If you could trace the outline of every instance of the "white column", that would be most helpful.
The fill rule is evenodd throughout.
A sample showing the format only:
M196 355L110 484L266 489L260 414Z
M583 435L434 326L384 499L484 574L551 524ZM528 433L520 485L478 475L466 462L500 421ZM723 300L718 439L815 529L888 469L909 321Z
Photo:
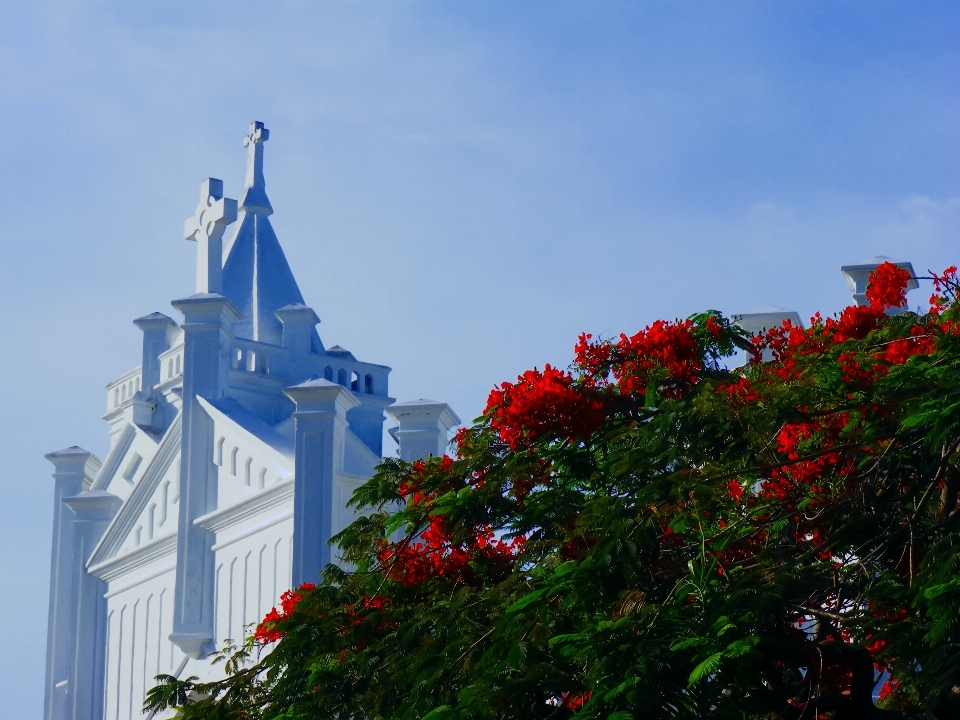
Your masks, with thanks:
M132 322L143 332L141 373L142 395L146 398L154 398L153 387L160 383L161 371L159 356L171 347L171 340L177 325L171 318L159 312L136 319Z
M459 425L461 421L448 404L425 399L420 400L403 403L386 408L387 414L398 424L398 428L393 434L399 444L399 454L401 459L408 462L433 456L439 457L445 453L448 445L448 432Z
M306 582L317 582L321 569L333 559L332 550L327 542L332 535L334 518L333 493L336 472L343 467L344 442L347 429L346 412L360 404L353 394L338 384L322 379L314 379L286 389L285 393L295 404L295 468L293 562L292 580L294 588Z
M65 717L71 720L101 720L103 716L106 649L107 602L104 596L108 589L107 583L88 573L85 564L101 539L108 525L122 504L121 498L104 491L91 491L68 497L64 501L74 513L75 540L74 553L74 592L76 607L73 632L75 646L70 668L69 693Z
M226 298L213 294L199 294L171 303L183 314L184 351L181 468L176 577L172 640L189 657L198 658L210 651L214 637L214 570L213 533L194 524L197 518L215 509L217 504L216 467L213 462L213 423L196 398L220 399L229 371L229 350L232 340L230 325L241 316Z
M69 678L75 647L73 632L76 606L74 589L75 563L75 532L73 511L64 503L64 499L82 492L85 485L90 486L102 463L93 454L75 446L45 456L55 467L54 477L55 481L53 534L46 659L46 674L44 690L44 720L60 720L66 716L66 703L72 689Z
M283 324L282 343L285 348L289 349L293 360L300 360L311 353L311 341L313 328L321 321L314 310L300 303L295 303L283 307L273 312Z

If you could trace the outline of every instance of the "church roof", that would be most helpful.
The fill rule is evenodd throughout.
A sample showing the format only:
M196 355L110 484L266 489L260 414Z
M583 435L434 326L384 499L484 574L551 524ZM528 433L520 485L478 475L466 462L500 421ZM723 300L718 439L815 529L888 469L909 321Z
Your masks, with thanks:
M348 350L338 345L335 345L327 349L327 354L348 358L351 360L356 360L355 356Z
M174 323L173 319L166 315L160 312L155 312L133 320L134 323L154 322L165 323Z
M263 123L255 122L244 142L248 149L246 185L241 200L239 221L232 226L236 228L234 236L225 243L226 258L223 270L223 293L244 317L233 324L233 332L238 337L278 345L282 344L282 324L274 311L292 304L303 304L304 300L268 217L273 211L266 194L263 173L263 144L270 136ZM322 348L315 330L313 348Z

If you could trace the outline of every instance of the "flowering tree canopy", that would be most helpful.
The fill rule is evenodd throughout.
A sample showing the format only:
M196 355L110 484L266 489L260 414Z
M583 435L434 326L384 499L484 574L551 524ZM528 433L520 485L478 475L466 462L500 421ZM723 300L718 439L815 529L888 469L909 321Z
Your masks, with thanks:
M581 336L570 372L545 365L493 390L483 418L457 434L453 455L410 463L388 459L351 500L364 514L335 539L351 571L328 565L317 584L288 593L243 645L225 650L226 680L205 684L163 676L148 698L149 709L176 707L184 718L715 718L847 719L960 717L960 309L955 267L934 278L934 293L927 313L901 312L909 275L887 263L871 276L867 305L848 307L835 318L814 317L808 329L786 324L753 338L713 311L608 340ZM739 346L753 357L743 368L724 367Z

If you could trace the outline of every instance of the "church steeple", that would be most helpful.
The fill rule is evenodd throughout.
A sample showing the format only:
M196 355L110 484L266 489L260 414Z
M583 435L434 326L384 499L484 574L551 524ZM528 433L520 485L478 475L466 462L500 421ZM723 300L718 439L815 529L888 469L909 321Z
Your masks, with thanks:
M274 212L266 194L263 170L263 143L269 139L269 130L265 128L263 122L255 121L250 124L250 131L243 141L244 146L248 148L248 152L245 188L240 204L241 209L248 213L268 216Z
M283 326L275 311L293 304L304 304L304 300L268 217L274 211L266 195L263 168L263 144L269 137L269 131L262 122L253 122L243 142L248 151L245 189L240 201L240 217L233 240L224 243L227 254L223 267L222 292L241 313L243 318L232 325L235 336L282 346ZM322 346L314 329L311 334L311 346L321 352Z

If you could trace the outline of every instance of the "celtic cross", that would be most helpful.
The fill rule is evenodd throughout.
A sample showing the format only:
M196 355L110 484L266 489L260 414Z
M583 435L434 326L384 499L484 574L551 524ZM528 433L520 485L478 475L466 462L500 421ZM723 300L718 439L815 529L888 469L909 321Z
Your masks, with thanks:
M201 183L200 200L194 215L185 222L185 239L198 242L196 293L220 293L222 289L222 237L226 227L237 219L237 201L223 197L223 184L220 179L208 178Z

